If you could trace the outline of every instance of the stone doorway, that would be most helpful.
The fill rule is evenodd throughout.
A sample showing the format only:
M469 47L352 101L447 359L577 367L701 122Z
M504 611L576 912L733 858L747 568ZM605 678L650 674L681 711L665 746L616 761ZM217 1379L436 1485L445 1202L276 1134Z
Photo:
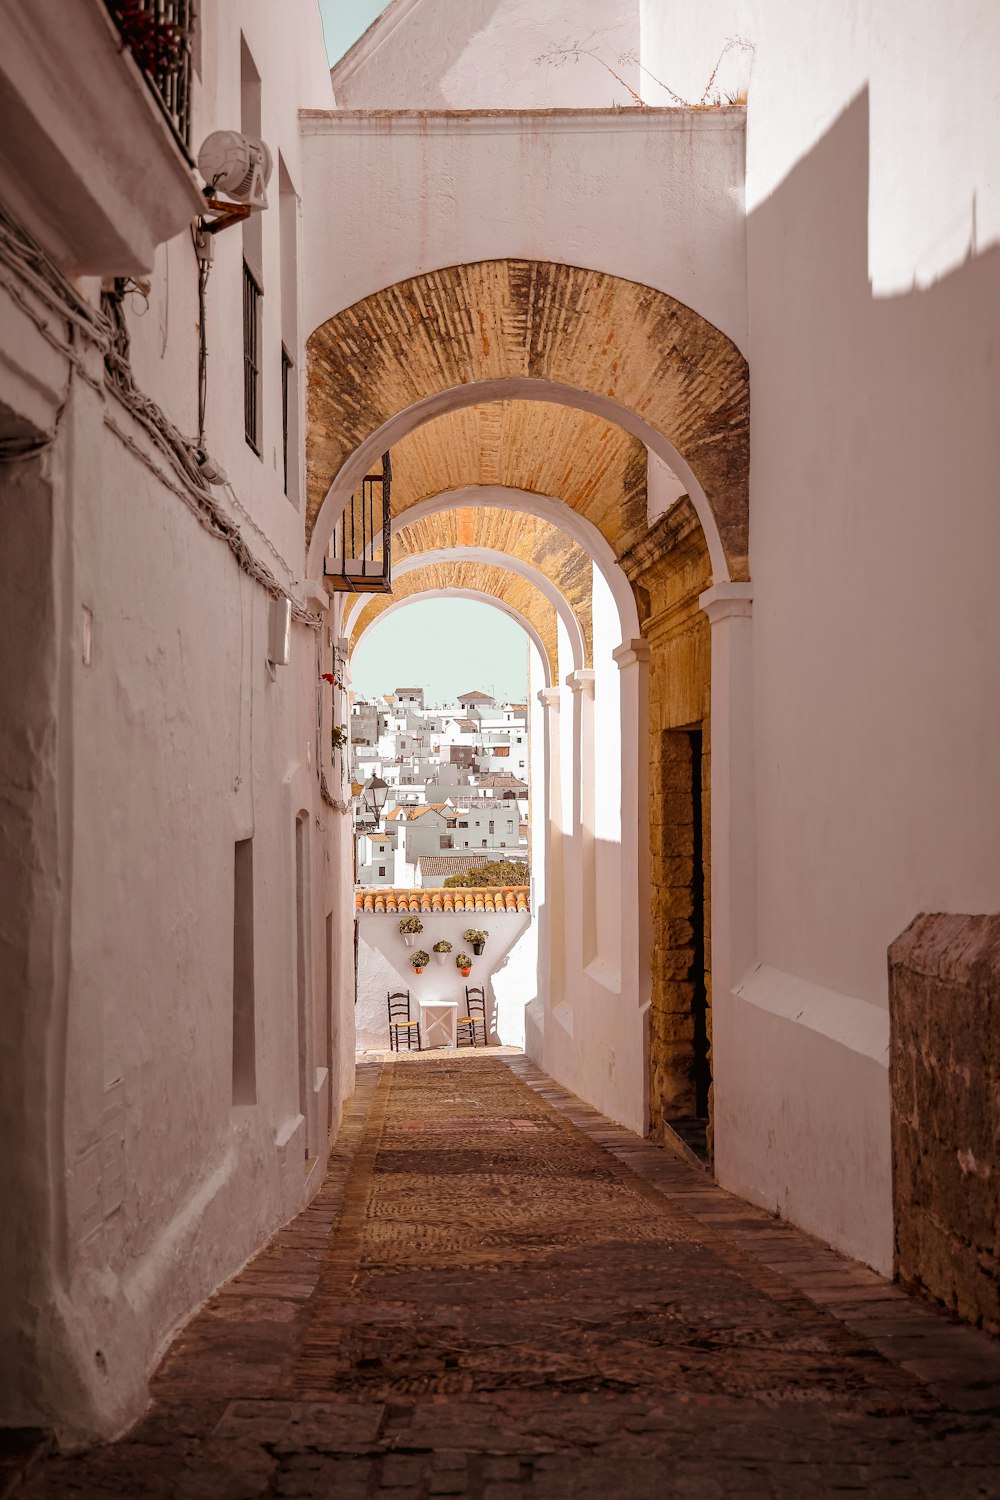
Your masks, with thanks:
M662 817L656 902L656 933L653 958L655 976L651 1012L649 1074L651 1135L667 1143L676 1137L706 1164L711 1158L711 1116L712 1094L710 991L708 960L706 839L709 758L703 752L703 727L701 723L661 732Z

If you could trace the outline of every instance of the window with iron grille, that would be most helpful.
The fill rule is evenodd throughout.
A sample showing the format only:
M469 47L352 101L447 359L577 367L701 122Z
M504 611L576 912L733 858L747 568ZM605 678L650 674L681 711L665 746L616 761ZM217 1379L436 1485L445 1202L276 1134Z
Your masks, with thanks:
M262 291L248 263L244 258L243 267L243 328L244 350L244 407L246 440L256 453L260 456L260 363L259 352Z
M196 24L196 0L106 0L107 7L129 52L145 77L146 83L169 122L177 140L190 160L190 120L192 48Z
M289 432L290 398L293 364L292 360L284 344L281 350L281 384L283 451L283 481L285 495L289 490Z

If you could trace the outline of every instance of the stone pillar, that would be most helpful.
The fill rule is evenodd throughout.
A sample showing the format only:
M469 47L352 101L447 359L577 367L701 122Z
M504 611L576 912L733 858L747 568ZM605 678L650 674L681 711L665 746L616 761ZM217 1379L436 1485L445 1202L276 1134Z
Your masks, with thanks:
M711 1030L712 1084L710 1098L714 1158L718 1180L725 1185L729 1179L727 1094L729 1078L736 1093L743 1060L729 1043L734 1030L727 1023L732 1007L745 1004L733 991L757 960L755 810L753 748L752 584L745 582L727 582L713 586L699 597L711 625L711 782L709 815L711 830L711 971L712 975Z
M621 753L621 988L623 1003L637 1007L643 1023L643 1055L648 1059L648 1018L651 988L651 908L649 826L649 645L644 639L636 638L624 642L612 653L620 673ZM648 1129L648 1090L642 1102L644 1129Z
M539 963L543 970L543 991L546 1001L546 1013L561 1000L565 973L564 950L564 926L563 827L561 765L561 726L560 722L561 690L557 687L542 688L537 696L544 709L545 737L545 787L544 791L545 841L545 908L539 943Z
M722 583L701 594L700 603L711 624L711 823L712 829L711 880L713 995L728 996L756 959L756 891L755 798L753 764L752 591L751 583Z
M565 681L572 694L573 736L573 809L572 842L569 849L570 866L566 874L566 898L574 920L571 924L573 951L580 966L585 968L596 956L596 857L594 845L594 723L595 673L589 669L578 669L568 674Z

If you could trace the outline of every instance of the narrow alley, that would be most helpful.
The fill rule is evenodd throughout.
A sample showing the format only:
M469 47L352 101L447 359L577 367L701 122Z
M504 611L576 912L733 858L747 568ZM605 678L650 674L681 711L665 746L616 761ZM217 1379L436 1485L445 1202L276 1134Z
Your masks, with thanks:
M682 1497L816 1497L855 1492L880 1500L1000 1496L1000 1347L985 1335L956 1324L866 1269L716 1187L704 1173L602 1118L519 1055L487 1056L467 1048L462 1056L421 1055L363 1062L322 1191L180 1332L153 1378L151 1411L125 1440L75 1456L36 1457L12 1492L21 1500L70 1495L242 1500L258 1497L482 1496L486 1500Z

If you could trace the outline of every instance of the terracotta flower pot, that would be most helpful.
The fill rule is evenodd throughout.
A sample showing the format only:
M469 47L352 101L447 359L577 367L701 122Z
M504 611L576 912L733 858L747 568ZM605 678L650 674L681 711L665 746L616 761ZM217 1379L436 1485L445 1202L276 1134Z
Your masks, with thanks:
M467 967L460 968L460 972L463 977L468 977L471 973L471 966Z
M423 972L423 966L413 966L413 972L418 975Z

